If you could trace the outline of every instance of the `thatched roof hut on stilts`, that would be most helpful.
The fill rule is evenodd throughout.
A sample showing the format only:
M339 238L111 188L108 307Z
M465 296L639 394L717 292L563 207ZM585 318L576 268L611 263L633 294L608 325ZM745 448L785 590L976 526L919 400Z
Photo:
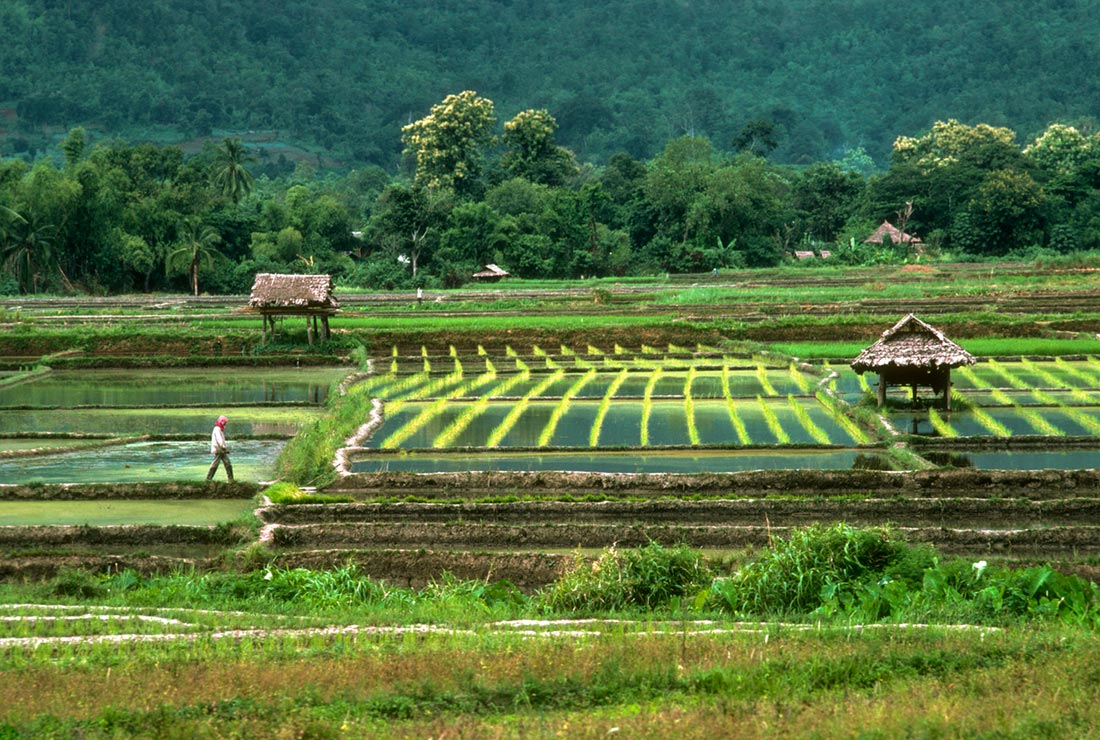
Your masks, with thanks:
M918 386L932 387L934 393L943 395L944 409L950 410L951 368L973 365L977 359L938 330L909 313L893 327L885 331L877 342L863 350L850 366L858 375L868 371L879 374L877 399L880 406L885 403L887 386L891 385L910 386L915 401Z
M305 316L308 342L312 346L314 335L323 343L330 334L328 319L339 310L339 302L333 295L333 281L330 275L306 275L261 273L256 275L247 310L260 313L263 319L262 341L266 342L269 328L274 337L276 315Z

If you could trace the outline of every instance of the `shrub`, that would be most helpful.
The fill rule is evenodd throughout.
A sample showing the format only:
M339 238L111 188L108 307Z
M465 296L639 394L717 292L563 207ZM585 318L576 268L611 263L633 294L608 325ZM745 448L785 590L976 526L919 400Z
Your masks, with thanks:
M811 611L822 603L823 590L854 589L862 581L875 577L900 558L906 547L893 530L886 527L858 529L842 523L826 527L819 525L793 531L788 539L778 541L758 559L746 565L729 578L716 581L712 591L712 606L740 613L783 615Z
M106 592L106 588L96 576L85 570L66 567L62 567L57 574L47 585L47 590L50 595L85 598L102 597Z
M654 609L666 606L675 598L697 593L709 583L712 577L700 554L683 545L667 549L655 542L641 548L623 550L608 548L594 561L577 556L570 570L539 595L541 604L550 610L591 612L614 611L635 608Z

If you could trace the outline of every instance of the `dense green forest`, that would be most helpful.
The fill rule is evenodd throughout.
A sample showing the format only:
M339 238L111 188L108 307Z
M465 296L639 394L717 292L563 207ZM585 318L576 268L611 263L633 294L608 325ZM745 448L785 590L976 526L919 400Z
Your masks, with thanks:
M0 4L0 127L0 154L40 153L78 124L98 137L171 143L207 136L240 136L255 149L258 172L286 174L302 146L328 164L397 166L401 150L397 132L448 94L470 88L492 100L506 119L527 108L547 109L558 122L558 141L585 161L603 163L620 150L643 161L659 154L667 141L686 135L706 137L720 151L730 150L749 122L766 122L774 132L773 161L800 165L835 158L862 146L883 167L895 136L926 130L938 119L1006 126L1030 140L1055 119L1076 124L1093 115L1099 92L1100 16L1087 0L1051 0L891 3L874 0L620 0L609 2L507 0L400 2L393 0L236 0L7 0Z
M224 4L205 0L13 0L0 5L0 66L0 293L157 291L246 292L256 272L330 272L346 287L459 286L490 261L523 278L579 278L769 266L811 254L820 265L1063 254L1100 248L1100 138L1090 117L1100 47L1087 43L1100 21L1082 0L1014 4L929 2L912 6L870 2L678 2L651 0L598 4L510 1L402 3L386 0ZM922 241L863 242L885 220Z
M492 101L470 90L448 96L399 132L412 172L392 175L379 166L323 174L302 162L286 177L253 176L256 157L239 139L227 138L191 156L175 145L90 142L84 128L72 128L53 155L29 163L17 157L0 161L0 293L149 291L248 292L256 272L327 272L348 288L458 287L490 261L523 278L569 278L705 271L771 265L808 256L821 265L1064 254L1100 248L1100 137L1057 122L1023 146L1009 128L944 121L915 136L896 139L887 170L867 176L859 156L799 166L773 164L752 144L739 153L720 152L706 137L684 136L671 140L649 161L615 153L603 167L580 162L572 151L556 143L556 120L545 108L522 111L501 124ZM876 243L865 240L886 219L901 231ZM766 143L771 130L761 125L758 138Z

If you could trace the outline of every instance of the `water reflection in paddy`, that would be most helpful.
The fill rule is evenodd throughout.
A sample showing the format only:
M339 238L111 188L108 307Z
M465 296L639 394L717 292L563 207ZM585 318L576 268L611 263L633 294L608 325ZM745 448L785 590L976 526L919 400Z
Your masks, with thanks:
M859 452L855 450L835 450L753 451L678 451L583 453L572 452L552 453L487 453L478 455L416 452L403 455L380 455L353 460L352 472L359 473L388 471L424 473L482 471L563 471L582 472L691 474L728 472L763 469L850 469Z
M954 454L953 464L959 467L961 463L983 470L1085 470L1100 469L1100 449L1070 449L1066 450L1007 450L985 451L965 451Z
M45 374L33 380L0 390L0 406L36 406L59 407L89 406L162 406L200 404L230 404L302 402L320 404L324 402L331 384L340 380L349 372L347 368L295 368L273 369L238 368L196 368L164 370L60 370Z
M204 479L211 460L208 440L188 441L151 441L34 457L5 460L0 467L0 484L55 483L90 483L167 481ZM285 443L281 440L244 440L237 442L230 441L231 458L236 478L247 481L269 480L273 477L275 459ZM224 470L219 469L216 480L224 480Z
M658 399L651 402L647 416L642 400L629 400L612 403L605 411L596 445L603 446L653 446L700 444L745 444L764 445L780 443L814 444L822 432L831 444L850 445L856 442L814 399L796 399L798 413L786 398L738 401L733 404L734 413L742 423L749 439L740 439L728 404L722 400L700 399L691 403L691 421L685 399ZM567 447L590 446L592 431L599 416L600 404L596 399L574 398L563 411L558 401L530 401L517 415L515 402L493 402L476 407L469 402L455 402L436 410L427 403L411 403L386 417L385 423L365 446L372 447L395 446L408 449L440 446ZM444 444L440 439L459 420L465 425L459 434ZM692 437L692 423L697 439Z
M0 435L27 432L106 434L124 436L152 434L198 434L209 433L217 416L224 412L230 419L229 435L294 434L306 423L316 418L322 413L320 409L307 407L263 408L238 407L221 409L162 409L0 410Z

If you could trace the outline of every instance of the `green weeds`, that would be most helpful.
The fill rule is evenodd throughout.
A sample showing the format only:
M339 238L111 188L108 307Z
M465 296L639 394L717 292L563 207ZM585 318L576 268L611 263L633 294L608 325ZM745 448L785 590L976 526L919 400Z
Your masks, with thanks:
M553 613L591 614L664 608L680 597L693 597L714 577L698 553L684 546L667 548L654 542L637 549L606 549L595 561L577 556L568 572L539 595L539 605Z

